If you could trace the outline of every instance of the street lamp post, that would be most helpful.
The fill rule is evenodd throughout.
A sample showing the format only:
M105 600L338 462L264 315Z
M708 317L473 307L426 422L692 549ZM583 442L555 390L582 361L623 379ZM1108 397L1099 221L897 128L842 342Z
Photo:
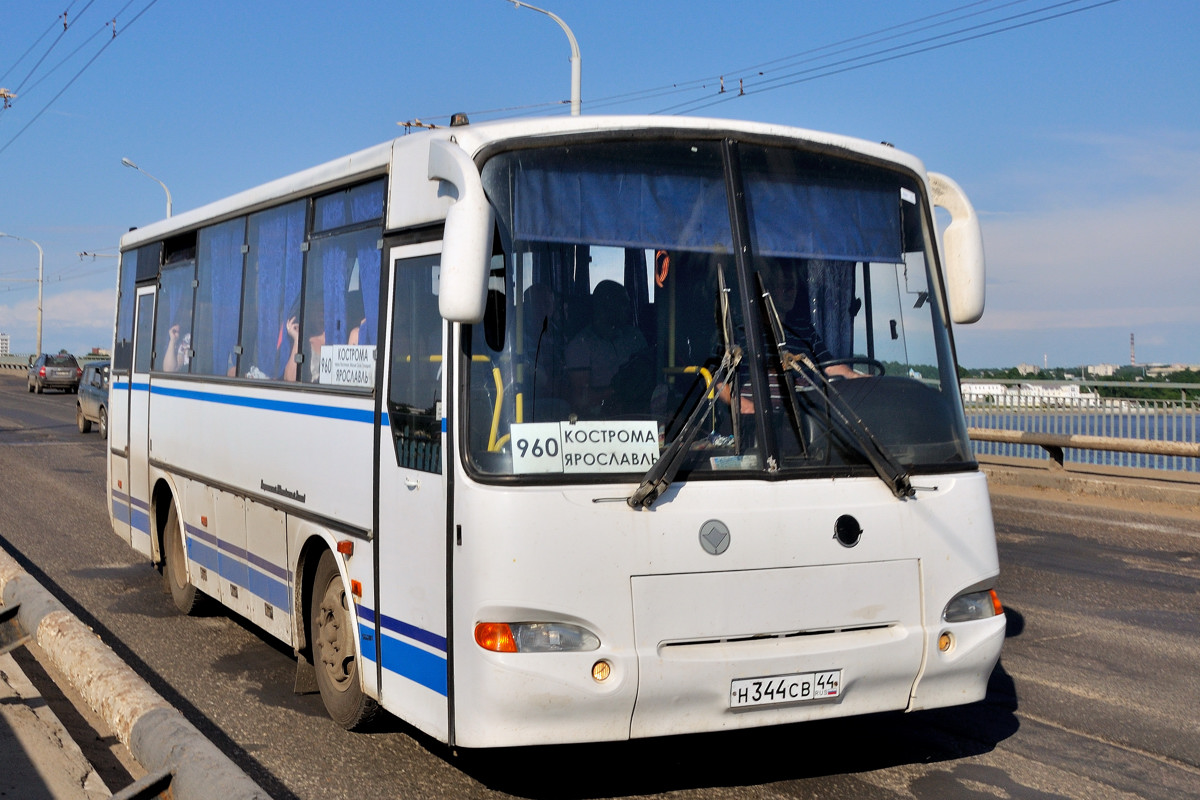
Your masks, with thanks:
M158 183L163 189L166 194L166 215L168 218L172 216L172 198L169 190L165 183L144 170L127 158L122 158L122 164L126 166L134 169L145 175Z
M550 17L560 26L567 36L570 44L572 54L570 59L571 67L571 115L578 116L581 112L581 55L576 39L568 25L557 15L544 9L530 5L519 0L508 0L518 9L522 7L541 13Z
M11 238L28 242L34 245L38 249L39 255L39 262L37 284L38 282L37 319L37 347L36 354L40 355L42 351L43 311L43 279L44 251L40 244L33 240L5 233L0 233L0 237Z

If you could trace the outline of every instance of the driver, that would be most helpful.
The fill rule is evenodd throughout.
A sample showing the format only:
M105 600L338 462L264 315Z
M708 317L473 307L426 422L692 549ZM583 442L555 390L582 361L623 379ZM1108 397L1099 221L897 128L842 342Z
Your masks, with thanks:
M829 351L813 325L803 305L797 307L800 281L795 267L772 261L764 261L761 270L766 288L770 293L784 330L784 348L792 352L808 353L817 365L833 360L833 356ZM822 370L827 377L858 378L863 376L846 364L832 364Z
M765 287L770 294L783 328L784 338L783 347L790 352L807 354L818 366L834 358L813 325L803 304L797 304L801 282L795 266L764 259L758 263ZM847 364L831 364L821 369L827 377L852 379L866 377ZM754 409L749 383L743 383L740 394L740 413L751 414ZM772 376L769 382L773 405L777 405L781 398L781 388L778 376ZM730 385L722 385L719 390L720 397L728 403L731 399Z

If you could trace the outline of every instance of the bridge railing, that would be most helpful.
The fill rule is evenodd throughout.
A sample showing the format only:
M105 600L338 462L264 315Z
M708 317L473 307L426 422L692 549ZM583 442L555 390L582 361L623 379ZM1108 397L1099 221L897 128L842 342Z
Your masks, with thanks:
M970 436L977 456L994 456L1045 461L1052 466L1075 464L1121 468L1148 469L1200 474L1200 402L1188 398L1200 385L1167 383L1100 384L1112 388L1163 389L1180 392L1180 401L1129 397L1103 397L1094 391L1095 383L1010 382L963 383L963 396Z

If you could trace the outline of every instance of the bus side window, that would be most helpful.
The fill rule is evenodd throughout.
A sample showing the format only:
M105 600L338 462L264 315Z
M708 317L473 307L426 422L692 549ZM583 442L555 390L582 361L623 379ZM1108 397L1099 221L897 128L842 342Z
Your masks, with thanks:
M424 256L397 262L395 272L390 373L388 393L388 411L398 467L441 473L441 413L442 321L438 309L438 298L433 292L433 275L440 261L439 256Z
M161 270L158 295L153 368L168 372L186 373L190 371L190 363L193 353L192 333L195 272L194 248L181 249L167 259Z
M195 317L192 345L196 355L190 369L193 374L236 376L238 365L235 349L239 332L240 297L242 289L243 261L246 221L243 216L201 230L199 234L196 268L197 287Z
M297 343L306 202L302 200L254 214L248 218L246 267L243 281L241 347L238 370L239 377L263 380L294 379L294 357Z

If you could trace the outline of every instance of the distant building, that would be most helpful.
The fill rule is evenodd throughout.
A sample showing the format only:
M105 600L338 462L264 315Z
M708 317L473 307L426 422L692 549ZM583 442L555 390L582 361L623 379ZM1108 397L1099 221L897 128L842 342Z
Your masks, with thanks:
M1098 377L1113 377L1120 368L1116 365L1108 364L1099 364L1097 365L1091 365L1086 367L1086 373Z
M1078 384L1021 384L1009 385L997 383L964 381L961 385L961 392L964 402L985 403L1009 407L1043 407L1047 406L1064 407L1098 406L1101 402L1099 396L1090 392L1084 392Z
M1200 371L1200 365L1177 364L1161 364L1145 365L1145 372L1146 376L1151 378L1162 377L1177 372L1181 372L1187 370Z
M1035 365L1024 363L1017 365L1016 369L1021 376L1035 375L1041 371L1041 368Z
M0 333L0 356L10 355L10 336L6 333Z
M964 381L961 384L961 394L964 402L994 402L1005 395L1009 387L999 383Z

